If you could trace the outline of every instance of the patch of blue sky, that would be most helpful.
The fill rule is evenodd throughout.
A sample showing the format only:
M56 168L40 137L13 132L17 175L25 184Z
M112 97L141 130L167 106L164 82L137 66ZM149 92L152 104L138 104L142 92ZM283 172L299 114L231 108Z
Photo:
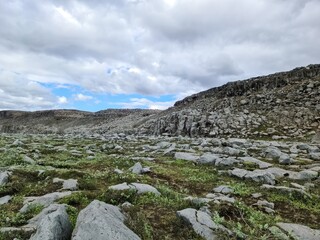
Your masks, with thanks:
M154 97L150 96L146 96L139 94L119 94L101 93L91 92L77 85L63 84L41 83L43 87L50 89L51 93L58 98L65 97L67 101L59 104L59 108L74 109L93 112L106 109L123 108L140 108L144 109L153 108L165 108L175 101L175 95L165 95Z

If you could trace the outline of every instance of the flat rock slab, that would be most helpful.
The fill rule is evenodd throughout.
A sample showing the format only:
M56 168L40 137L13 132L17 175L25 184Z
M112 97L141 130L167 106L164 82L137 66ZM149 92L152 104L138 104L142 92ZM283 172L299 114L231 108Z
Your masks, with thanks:
M192 208L188 208L177 212L177 216L180 218L193 228L194 231L205 239L210 240L212 240L219 239L217 234L214 232L220 229L218 225L214 223L210 215L204 212Z
M76 226L72 235L72 240L105 240L109 239L116 240L139 240L140 238L131 230L124 224L125 218L118 207L96 200L94 200L84 209L80 212L77 221Z
M298 240L319 240L320 238L320 230L318 230L312 229L307 226L302 225L298 224L288 223L277 223L277 226L289 234L293 239Z
M262 169L263 169L271 167L273 164L268 163L252 157L240 157L239 159L244 162L248 162L257 164L261 170Z
M38 204L43 206L46 207L53 203L57 200L70 195L73 193L70 191L66 191L68 192L56 192L47 194L42 196L36 197L26 197L23 203L25 205L18 211L22 213L23 213L27 211L32 205L36 205Z
M260 187L266 189L273 189L278 190L282 192L289 193L297 193L303 196L306 196L311 197L310 194L309 194L303 190L302 189L292 188L284 186L274 186L266 184L264 184Z
M269 184L274 185L275 183L275 177L273 174L269 173L264 170L260 170L248 171L249 170L234 168L236 169L231 170L230 173L233 176L244 179L250 179L256 182L260 182Z
M121 191L126 190L133 190L137 191L137 194L141 194L151 192L149 193L153 193L157 195L161 195L159 191L155 188L152 186L147 184L135 183L127 184L126 182L121 184L110 186L109 189L113 190L117 190Z
M176 160L177 159L189 161L197 162L197 161L199 158L199 156L192 153L184 152L176 152L174 156Z

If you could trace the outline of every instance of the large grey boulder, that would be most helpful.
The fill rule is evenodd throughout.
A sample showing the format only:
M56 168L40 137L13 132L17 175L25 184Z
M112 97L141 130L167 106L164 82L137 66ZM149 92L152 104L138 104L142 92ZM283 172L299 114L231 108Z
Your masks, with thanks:
M26 212L30 207L31 207L35 205L40 205L46 207L53 203L57 200L70 195L73 193L70 191L66 191L68 192L56 192L47 194L42 196L36 197L25 197L23 202L24 206L18 211L22 213Z
M33 226L37 229L35 234L31 236L30 240L69 240L71 236L72 232L72 226L68 215L66 211L66 205L53 204L48 207L44 209L41 213L29 221L27 226Z
M214 232L220 229L218 225L214 223L210 215L204 212L196 210L197 209L188 208L177 212L177 216L180 218L193 228L194 231L205 239L210 240L212 240L219 239L217 234Z
M10 172L6 171L2 172L0 172L0 186L4 185L9 181L9 177L11 174Z
M77 221L76 226L73 232L72 236L72 240L105 240L109 239L116 240L138 240L141 238L138 236L124 224L125 218L118 207L96 200L94 200L84 209L80 212Z
M298 224L288 223L277 223L277 226L286 232L295 240L319 240L320 238L320 230L311 229L310 227Z

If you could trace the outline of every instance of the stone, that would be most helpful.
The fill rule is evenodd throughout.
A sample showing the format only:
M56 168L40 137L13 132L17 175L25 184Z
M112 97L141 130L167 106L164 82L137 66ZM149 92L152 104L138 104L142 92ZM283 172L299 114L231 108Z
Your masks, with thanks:
M273 189L278 190L285 193L297 193L301 195L302 196L306 196L311 198L311 195L306 192L305 191L300 189L287 187L283 186L274 186L266 184L264 184L260 187L264 189Z
M235 201L235 198L227 196L223 194L219 193L213 193L215 194L210 193L206 195L207 200L208 199L212 199L216 202L218 203L221 202L225 202L232 203L232 205Z
M22 213L23 213L27 211L32 205L36 205L37 204L46 207L53 203L57 200L70 195L73 193L70 191L66 191L68 192L56 192L47 194L42 196L36 197L25 197L23 202L24 206L18 211Z
M214 165L216 161L216 160L220 158L219 155L214 154L210 153L206 153L201 156L200 157L197 162L200 164L205 164Z
M265 200L258 200L258 202L253 205L264 207L265 207L269 208L274 209L274 203L269 202Z
M239 159L244 162L248 162L257 164L261 170L262 169L263 169L271 167L273 164L268 163L257 159L252 157L240 157Z
M125 218L118 207L96 200L94 200L84 209L80 211L75 228L72 235L72 240L104 240L108 239L117 240L138 240L141 238L136 234L124 224Z
M140 162L138 162L134 164L135 165L128 169L133 173L136 174L142 174L143 172L143 168Z
M320 152L314 152L309 154L309 158L316 161L320 161Z
M28 225L31 226L35 225L36 229L36 233L31 236L30 240L68 240L71 238L72 230L72 226L67 213L65 205L53 204L43 210L40 214L33 219L29 220Z
M269 230L275 238L275 239L282 240L290 240L290 236L289 238L284 232L283 234L282 230L275 226L273 226L269 228Z
M233 189L228 186L224 185L220 185L222 186L219 186L213 189L214 192L217 193L227 194L235 192L233 190Z
M197 162L197 161L199 158L200 157L192 153L184 152L176 152L174 156L176 160L177 159L189 161Z
M2 186L6 184L6 182L7 184L9 180L9 176L11 175L11 172L7 171L3 171L5 172L0 172L0 186Z
M114 190L122 191L125 190L134 190L138 193L137 194L149 193L153 193L156 195L161 195L159 191L157 189L150 185L146 184L139 183L135 183L127 184L126 182L121 184L110 186L109 189Z
M269 173L264 170L259 170L249 171L242 169L234 168L236 169L234 169L228 172L232 175L243 179L250 179L256 182L268 183L269 184L274 185L275 183L275 176L270 173Z
M214 223L210 215L204 212L195 209L189 208L188 208L177 212L177 216L180 218L193 228L194 231L202 237L207 240L212 240L219 239L218 235L214 232L220 229L218 225Z
M293 163L293 161L291 157L287 154L281 154L279 158L279 164L286 165Z
M66 180L58 178L54 178L53 180L53 184L54 183L62 182L63 184L62 190L67 190L74 191L78 189L78 181L75 179L70 179Z
M124 172L123 171L119 169L115 169L114 172L114 173L119 174L123 174Z
M277 226L286 232L294 239L297 240L319 240L320 238L320 230L312 229L310 227L298 224L290 223L285 223L279 222L281 223L277 223Z
M251 196L254 198L258 198L262 197L262 194L260 193L253 193Z
M36 165L36 161L29 157L25 155L22 160L26 163L34 165L35 163Z
M239 162L237 159L229 157L230 158L220 158L216 159L215 164L215 166L230 166L235 164Z
M269 147L268 147L264 150L264 154L263 152L264 157L269 158L275 160L279 160L280 156L283 154L277 147L271 146Z
M0 198L0 206L8 203L12 198L12 196L8 195L5 196Z

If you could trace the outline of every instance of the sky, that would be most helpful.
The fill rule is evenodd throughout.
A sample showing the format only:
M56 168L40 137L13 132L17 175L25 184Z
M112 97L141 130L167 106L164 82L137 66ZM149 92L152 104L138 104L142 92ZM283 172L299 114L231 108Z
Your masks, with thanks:
M109 108L131 108L164 109L172 106L174 102L192 94L233 81L292 69L299 66L320 63L320 0L150 0L45 0L8 0L0 2L0 110L11 110L76 109L88 111L96 111Z

